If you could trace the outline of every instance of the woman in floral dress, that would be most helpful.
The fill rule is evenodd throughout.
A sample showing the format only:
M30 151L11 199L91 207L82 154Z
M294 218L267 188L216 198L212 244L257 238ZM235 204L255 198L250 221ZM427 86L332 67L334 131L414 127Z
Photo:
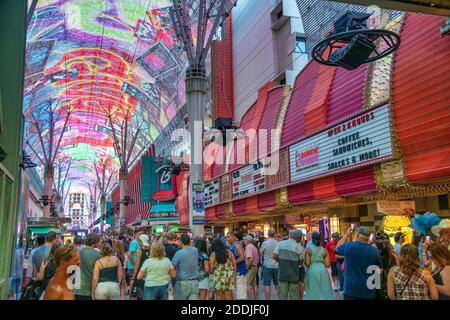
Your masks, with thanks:
M212 270L212 282L215 293L216 300L233 300L233 291L235 284L236 262L233 254L226 247L223 241L219 239L215 239L212 243L212 252L210 258L210 263Z

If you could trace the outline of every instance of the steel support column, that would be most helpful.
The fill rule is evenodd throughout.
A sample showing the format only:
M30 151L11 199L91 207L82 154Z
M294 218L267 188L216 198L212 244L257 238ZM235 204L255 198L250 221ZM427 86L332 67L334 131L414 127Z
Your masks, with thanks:
M54 170L54 167L51 165L47 165L45 169L44 176L44 195L48 196L48 201L49 201L48 205L44 206L43 213L44 217L50 217L50 206L52 201L53 193Z
M204 66L190 66L186 73L186 91L188 114L189 121L191 160L189 174L190 179L189 184L189 223L191 231L195 237L196 236L204 234L204 224L193 224L193 215L194 215L192 187L193 183L204 183L203 178L203 146L202 142L203 132L203 121L205 106L205 101L207 90L207 86L206 71Z
M126 205L125 207L124 201L127 194L128 180L128 176L129 176L127 168L121 168L119 175L120 200L119 218L119 222L118 229L120 230L123 225L125 225Z

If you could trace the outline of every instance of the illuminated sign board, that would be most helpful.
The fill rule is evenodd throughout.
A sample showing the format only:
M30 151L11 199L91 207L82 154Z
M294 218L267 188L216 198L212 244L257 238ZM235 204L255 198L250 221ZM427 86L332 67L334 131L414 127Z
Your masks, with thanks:
M378 162L388 159L393 157L390 124L390 114L388 104L347 119L299 142L289 147L290 159L291 182L310 180L320 177Z
M170 229L168 226L158 225L153 227L153 232L156 233L161 233L170 231L175 233L179 232L179 227L177 226L170 226Z
M237 170L232 173L232 196L237 197L250 194L264 190L266 186L264 172L265 169L262 161L259 161L254 164L246 166L241 169Z
M218 203L220 199L219 194L219 179L215 179L205 184L205 205L209 205L213 204Z
M192 200L193 216L192 221L193 219L193 224L204 224L205 222L205 211L204 190L204 184L200 183L193 183L192 186Z

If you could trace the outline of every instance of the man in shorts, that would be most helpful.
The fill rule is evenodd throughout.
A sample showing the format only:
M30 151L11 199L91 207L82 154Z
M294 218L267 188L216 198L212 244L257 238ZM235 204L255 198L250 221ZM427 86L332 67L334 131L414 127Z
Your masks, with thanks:
M253 236L248 235L243 238L245 247L245 254L246 264L248 271L247 277L248 295L248 299L252 300L256 300L258 298L258 294L256 278L258 275L259 253L257 247L253 243Z
M261 244L260 253L264 258L262 269L263 282L265 287L265 299L268 300L270 299L270 288L272 280L278 292L278 262L273 259L273 254L276 248L279 243L275 238L275 233L272 229L268 231L268 239Z

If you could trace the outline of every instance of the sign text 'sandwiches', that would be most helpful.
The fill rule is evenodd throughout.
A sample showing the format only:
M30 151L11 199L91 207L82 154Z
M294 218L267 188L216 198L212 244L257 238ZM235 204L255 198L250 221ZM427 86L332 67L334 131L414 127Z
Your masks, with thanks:
M361 166L382 161L392 157L392 147L390 127L390 117L388 105L385 105L354 117L297 143L289 147L290 159L291 181L301 181L314 179L320 176L323 176L350 169L357 166Z

